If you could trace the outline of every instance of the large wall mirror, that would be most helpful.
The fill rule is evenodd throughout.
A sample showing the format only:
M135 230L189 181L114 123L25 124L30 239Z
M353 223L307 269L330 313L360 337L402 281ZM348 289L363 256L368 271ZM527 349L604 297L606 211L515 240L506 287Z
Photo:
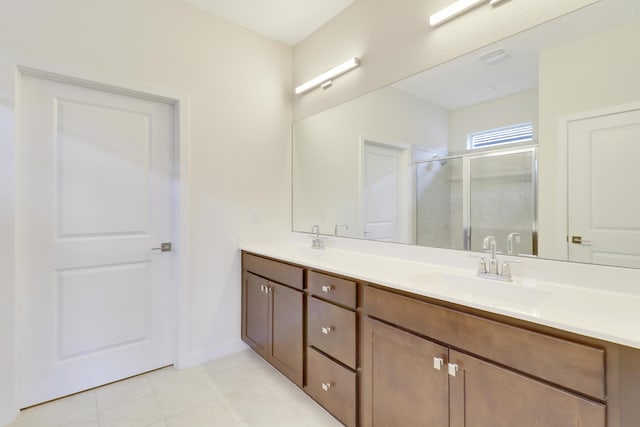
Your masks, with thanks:
M298 122L293 125L293 231L309 232L316 223L323 234L480 252L484 236L495 236L500 253L640 268L640 94L640 3L636 0L603 0L594 4Z

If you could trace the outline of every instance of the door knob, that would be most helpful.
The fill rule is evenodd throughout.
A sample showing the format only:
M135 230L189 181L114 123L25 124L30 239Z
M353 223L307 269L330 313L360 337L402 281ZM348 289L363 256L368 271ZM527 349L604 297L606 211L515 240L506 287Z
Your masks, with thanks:
M575 244L588 245L592 244L592 241L583 239L582 236L571 236L571 243Z
M160 247L155 248L151 248L151 250L156 251L167 252L172 250L172 243L170 242L164 242L162 243L161 243Z

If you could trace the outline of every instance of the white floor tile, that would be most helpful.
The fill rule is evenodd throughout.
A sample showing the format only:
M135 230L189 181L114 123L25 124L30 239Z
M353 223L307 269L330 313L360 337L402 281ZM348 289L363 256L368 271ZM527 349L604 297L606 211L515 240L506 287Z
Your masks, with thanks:
M63 427L100 427L98 419L98 415L79 420L66 425Z
M96 390L97 404L98 411L103 411L114 407L133 402L147 396L153 395L153 391L149 379L145 376L138 376L108 385L100 388Z
M51 402L25 410L25 412L31 412L31 427L60 427L97 415L96 396L94 390L86 392Z
M99 419L100 427L144 427L165 420L160 407L156 400L155 396L149 396L139 400L106 410L99 413Z
M217 402L211 403L202 403L180 413L167 418L166 420L168 427L182 427L186 426L193 427L239 427L234 419L226 410L223 405Z
M178 370L172 367L166 368L26 410L21 412L17 420L7 427L246 427L338 427L342 425L302 391L255 353L247 350L190 369Z

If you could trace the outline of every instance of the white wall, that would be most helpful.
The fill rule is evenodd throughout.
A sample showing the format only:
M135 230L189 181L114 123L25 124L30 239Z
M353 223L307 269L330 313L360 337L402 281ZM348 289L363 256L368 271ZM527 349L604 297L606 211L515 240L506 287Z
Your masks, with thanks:
M291 48L258 35L201 11L178 0L121 0L99 1L73 0L5 0L0 6L0 233L0 424L9 421L15 408L14 317L12 266L12 191L10 162L13 147L14 63L38 64L118 81L138 82L148 87L158 87L185 94L190 100L191 171L190 255L188 359L186 363L196 363L243 347L240 338L240 260L237 244L238 232L285 230L290 229L290 194ZM250 223L251 209L257 212L258 224Z
M632 102L639 102L640 95L640 51L632 41L640 41L640 20L635 22L544 51L540 56L539 122L540 154L539 208L540 254L545 258L566 259L566 200L562 196L562 188L566 188L566 164L562 164L558 159L561 148L558 139L560 118Z
M16 378L15 327L15 290L13 284L13 248L14 243L13 238L14 172L12 162L14 155L14 148L11 142L14 138L13 85L0 85L0 258L0 426L9 421L16 408ZM13 71L10 66L10 62L0 53L0 82L13 81Z
M315 90L294 98L294 116L296 120L303 118L451 59L597 1L593 0L561 0L511 1L492 9L487 3L442 26L432 29L427 25L429 15L451 4L453 0L357 0L331 21L294 47L293 61L294 71L294 83L299 84L327 70L353 56L362 58L362 65L357 69L335 80L330 90Z

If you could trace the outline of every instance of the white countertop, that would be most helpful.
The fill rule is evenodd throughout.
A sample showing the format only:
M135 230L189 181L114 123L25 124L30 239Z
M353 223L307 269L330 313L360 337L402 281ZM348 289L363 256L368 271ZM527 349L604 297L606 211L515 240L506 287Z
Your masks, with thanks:
M438 253L438 258L451 258L454 262L446 263L439 259L437 264L341 248L338 238L328 249L320 250L310 248L308 236L295 236L294 232L290 237L274 236L241 236L239 244L240 249L286 261L433 298L479 309L607 341L640 349L640 294L636 292L621 292L619 285L615 290L561 283L516 274L542 268L558 270L558 277L568 276L572 272L560 271L564 268L573 269L578 268L568 263L536 260L526 260L523 264L514 264L514 282L508 282L479 278L475 274L476 261L467 254L462 256L451 251ZM621 272L621 278L634 280L636 272ZM608 267L602 274L609 276L618 269ZM582 266L586 270L600 271L596 266ZM459 268L460 263L468 264L470 268Z

